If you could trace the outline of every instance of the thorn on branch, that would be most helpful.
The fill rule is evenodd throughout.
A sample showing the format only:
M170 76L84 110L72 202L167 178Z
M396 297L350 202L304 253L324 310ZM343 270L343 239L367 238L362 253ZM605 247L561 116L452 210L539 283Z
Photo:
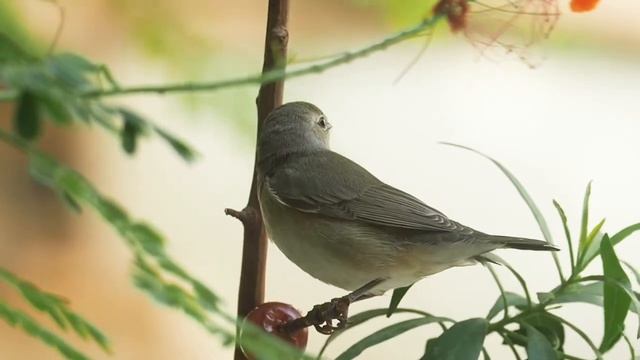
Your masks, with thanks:
M226 215L234 217L240 221L246 226L251 223L256 221L259 217L258 213L254 208L250 207L245 207L242 211L238 211L230 208L225 208L224 211Z

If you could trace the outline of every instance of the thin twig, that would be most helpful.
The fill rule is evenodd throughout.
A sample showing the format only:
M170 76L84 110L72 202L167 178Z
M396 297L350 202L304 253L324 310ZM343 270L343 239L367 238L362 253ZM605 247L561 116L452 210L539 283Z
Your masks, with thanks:
M376 52L384 50L391 46L413 37L426 29L432 28L443 17L439 15L434 15L415 26L378 42L355 51L345 52L333 59L287 72L282 68L270 70L261 74L220 81L208 82L193 82L157 85L146 85L117 88L105 90L90 90L83 93L83 97L96 97L115 96L139 93L152 93L161 94L183 92L206 91L212 91L230 87L257 84L268 84L283 80L307 75L320 73L337 66L349 63L356 59L364 57Z

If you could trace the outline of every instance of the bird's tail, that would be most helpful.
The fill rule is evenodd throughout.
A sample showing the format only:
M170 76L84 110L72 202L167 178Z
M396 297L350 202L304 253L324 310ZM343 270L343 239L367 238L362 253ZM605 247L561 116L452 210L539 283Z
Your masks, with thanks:
M505 236L487 235L489 240L495 243L503 245L502 247L509 248L525 250L548 251L559 251L560 249L553 245L545 241L525 238Z

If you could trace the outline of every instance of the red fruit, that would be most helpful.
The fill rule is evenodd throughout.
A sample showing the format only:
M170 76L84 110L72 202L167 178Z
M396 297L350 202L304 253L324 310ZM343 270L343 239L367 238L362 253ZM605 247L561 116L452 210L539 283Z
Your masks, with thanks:
M291 334L280 330L280 327L290 321L302 317L301 313L291 305L279 302L268 302L257 306L246 316L245 321L249 321L259 327L296 347L304 350L308 340L308 329L304 328ZM243 351L248 358L254 358L243 349Z

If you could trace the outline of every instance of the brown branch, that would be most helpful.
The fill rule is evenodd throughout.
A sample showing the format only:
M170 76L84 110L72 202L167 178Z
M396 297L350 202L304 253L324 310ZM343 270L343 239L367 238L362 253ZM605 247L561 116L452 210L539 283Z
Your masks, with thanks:
M258 203L256 170L254 165L252 183L247 206L240 212L229 209L224 210L227 214L236 217L244 224L244 235L242 261L238 300L237 314L240 319L244 318L251 310L264 301L266 253L267 249L267 239ZM265 42L264 60L262 72L264 74L274 70L284 70L286 63L288 36L287 25L288 20L289 0L269 0ZM270 83L262 85L256 100L257 110L257 133L259 138L262 125L267 115L275 108L281 105L283 97L284 79ZM234 360L247 360L240 349L236 347Z

